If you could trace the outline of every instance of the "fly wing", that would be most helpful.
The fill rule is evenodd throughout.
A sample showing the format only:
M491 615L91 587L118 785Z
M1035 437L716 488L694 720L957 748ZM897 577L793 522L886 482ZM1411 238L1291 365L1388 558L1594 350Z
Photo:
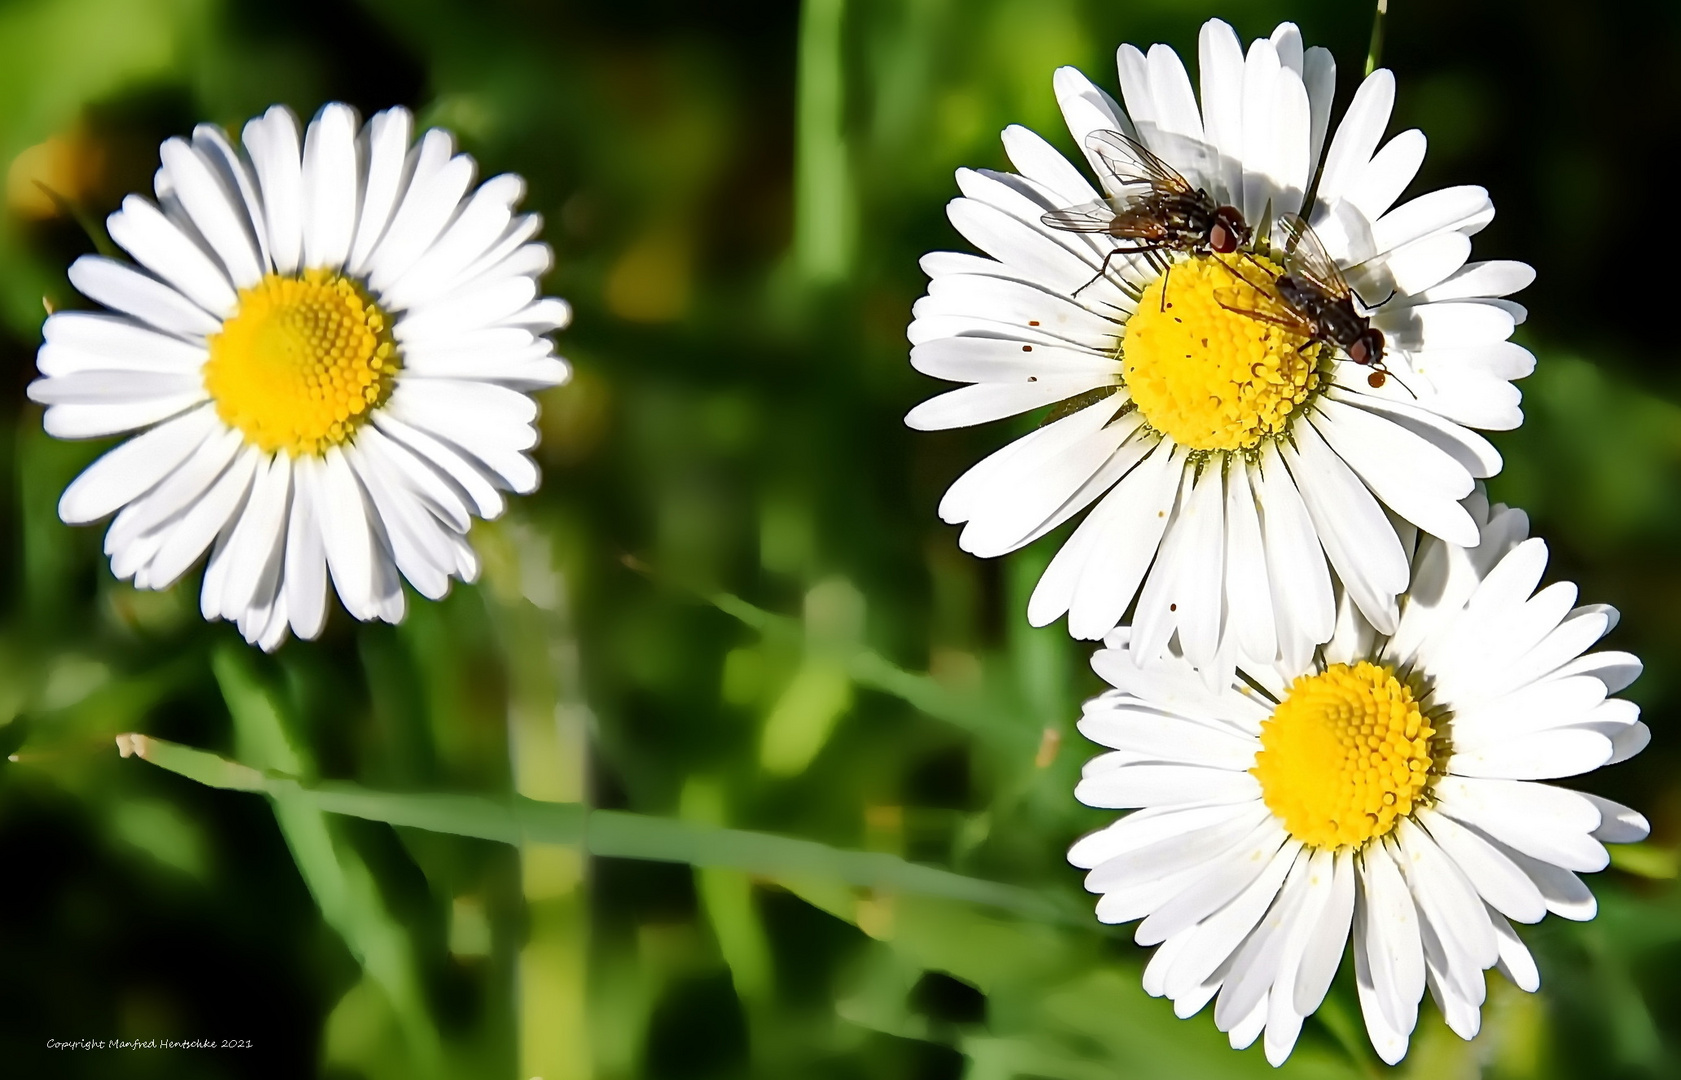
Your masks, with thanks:
M1259 321L1279 326L1306 337L1316 337L1317 327L1311 319L1283 298L1276 286L1276 280L1256 264L1245 271L1232 263L1220 259L1220 264L1230 272L1235 280L1232 286L1216 288L1213 292L1214 299L1225 309Z
M1150 198L1133 199L1122 197L1112 197L1042 214L1042 221L1048 227L1065 231L1106 234L1113 237L1139 240L1152 244L1159 244L1165 241L1168 231Z
M1283 240L1282 253L1285 271L1292 276L1303 278L1338 301L1351 298L1351 290L1341 270L1331 258L1310 225L1297 214L1282 214L1277 219L1276 224Z
M1160 194L1176 196L1195 196L1196 190L1183 175L1137 140L1115 130L1098 130L1087 136L1086 144L1121 187L1148 186Z
M1042 221L1046 226L1065 231L1099 233L1109 233L1125 200L1100 199L1066 208L1051 211L1042 215Z

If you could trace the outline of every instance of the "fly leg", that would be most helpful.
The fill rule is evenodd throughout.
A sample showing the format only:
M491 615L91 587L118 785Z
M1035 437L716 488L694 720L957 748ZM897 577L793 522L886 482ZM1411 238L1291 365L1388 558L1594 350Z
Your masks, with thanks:
M1152 252L1155 248L1127 248L1118 246L1111 249L1106 255L1096 275L1073 292L1072 297L1077 297L1082 292L1107 276L1111 261L1117 256L1137 254L1141 252Z

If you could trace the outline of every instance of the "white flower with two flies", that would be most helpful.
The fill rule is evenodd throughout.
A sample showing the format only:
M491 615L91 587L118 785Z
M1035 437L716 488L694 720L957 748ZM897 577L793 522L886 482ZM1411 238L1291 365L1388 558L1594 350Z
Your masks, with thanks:
M916 429L957 428L1049 409L1045 421L974 466L951 485L938 509L943 520L963 524L960 546L981 557L1007 554L1084 515L1040 579L1027 611L1036 626L1067 615L1074 636L1098 639L1132 613L1132 649L1156 657L1173 647L1212 673L1281 657L1299 666L1335 628L1334 581L1379 631L1393 632L1408 571L1400 535L1409 523L1457 544L1475 544L1478 530L1460 501L1502 461L1476 429L1510 429L1522 422L1513 381L1532 370L1533 357L1508 339L1524 310L1503 298L1529 284L1533 272L1521 262L1469 262L1472 236L1494 216L1482 187L1450 187L1398 202L1423 162L1425 136L1410 130L1384 140L1396 86L1387 70L1367 77L1333 130L1334 63L1288 24L1244 49L1229 25L1211 20L1199 37L1200 99L1173 49L1121 47L1118 57L1124 109L1073 68L1058 70L1053 84L1074 142L1084 151L1099 186L1036 134L1018 125L1003 132L1014 173L963 169L949 219L983 254L935 252L922 260L931 281L909 328L912 364L927 375L970 384L923 402L906 419ZM1192 251L1080 228L1074 219L1094 208L1135 206L1146 153L1198 191L1208 211L1229 206L1249 233L1242 251L1214 242ZM1243 293L1278 292L1294 264L1283 253L1293 215L1300 215L1351 292L1349 315L1382 333L1381 361L1356 344L1268 318Z

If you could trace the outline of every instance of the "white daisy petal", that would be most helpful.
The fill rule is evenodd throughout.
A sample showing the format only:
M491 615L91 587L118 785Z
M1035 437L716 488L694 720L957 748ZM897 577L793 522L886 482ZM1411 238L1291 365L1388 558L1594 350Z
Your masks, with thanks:
M1459 545L1475 545L1478 540L1478 528L1458 502L1472 491L1473 477L1457 461L1430 442L1387 419L1327 396L1321 400L1312 421L1314 427L1364 482L1391 509L1423 529Z
M1379 301L1390 291L1407 294L1410 301L1423 297L1430 288L1440 283L1464 265L1473 249L1470 238L1458 232L1440 231L1409 243L1351 269L1348 277L1351 285L1360 296Z
M1638 720L1639 708L1631 702L1617 700L1605 702L1579 727L1603 736L1611 741L1612 752L1606 763L1615 764L1629 759L1649 745L1651 734L1649 728Z
M1508 922L1498 912L1490 911L1490 918L1499 939L1500 953L1499 970L1517 987L1527 992L1535 992L1540 986L1539 972L1529 952Z
M1323 909L1323 919L1305 947L1295 981L1293 1002L1295 1010L1303 1016L1313 1014L1323 1001L1342 958L1351 928L1356 902L1356 870L1353 852L1343 851L1335 854L1332 882Z
M1068 854L1069 861L1074 866L1090 870L1117 856L1155 842L1201 829L1229 818L1231 813L1228 807L1217 805L1190 807L1155 807L1134 812L1076 842Z
M1309 423L1295 426L1296 443L1281 450L1330 562L1368 620L1381 633L1393 633L1397 616L1395 596L1405 588L1407 574L1406 559L1394 531L1374 497L1348 465L1327 446Z
M1217 823L1202 829L1175 835L1117 855L1105 861L1087 875L1085 886L1089 891L1103 892L1115 886L1177 873L1221 856L1238 847L1258 823L1257 816L1228 816Z
M1569 728L1541 732L1513 739L1502 745L1487 744L1455 753L1455 769L1462 775L1526 780L1547 779L1577 775L1593 770L1610 761L1613 751L1611 739L1597 732Z
M1284 930L1277 969L1269 990L1265 1048L1269 1063L1277 1067L1287 1058L1299 1036L1303 1021L1308 1013L1297 1010L1295 989L1302 966L1317 939L1328 934L1337 937L1339 947L1346 930L1339 936L1334 926L1327 926L1325 920L1335 904L1335 856L1329 849L1316 849L1305 853L1298 863L1306 867L1300 884L1301 896Z
M48 318L42 330L45 342L37 361L38 370L49 379L85 372L118 370L197 375L207 357L205 346L146 328L127 318L87 312L58 312Z
M1083 255L1061 240L1048 235L1041 226L1028 224L993 207L966 197L948 203L948 216L955 228L978 247L1011 266L1022 280L1067 295L1094 279L1101 257Z
M36 381L27 388L30 399L44 405L114 406L129 403L137 405L154 400L184 398L197 401L203 397L201 381L195 372L172 373L141 371L84 371Z
M54 405L47 409L43 418L43 428L48 434L61 439L81 439L102 437L134 430L167 420L203 401L205 396L201 389L186 392L153 396L128 402L87 404L83 403Z
M1602 823L1592 834L1595 839L1605 843L1632 843L1644 840L1650 833L1650 825L1645 816L1630 808L1606 798L1589 793L1579 793L1600 811Z
M1200 185L1207 183L1211 171L1200 110L1187 72L1176 52L1165 45L1158 44L1151 47L1146 57L1147 76L1153 112L1153 129L1144 133L1145 139L1157 152L1185 162L1185 173Z
M193 129L192 146L214 170L240 211L240 224L255 244L258 264L263 273L273 267L268 242L266 218L258 185L247 160L233 145L221 127L210 124L199 124Z
M1372 959L1367 949L1360 946L1369 938L1365 926L1368 914L1364 906L1356 904L1353 935L1357 943L1353 950L1357 992L1368 1037L1381 1060L1390 1065L1398 1064L1407 1052L1411 1031L1398 1029L1387 1019L1385 1007L1376 985Z
M208 548L216 536L237 512L247 496L261 453L254 447L247 447L235 458L233 463L197 502L193 504L173 527L149 565L147 588L161 589L173 584Z
M1117 374L1120 366L1113 354L1113 342L1117 327L1114 320L1066 297L1026 283L994 275L948 274L932 279L926 296L914 306L918 322L937 316L966 316L977 321L976 331L1001 322L1030 332L1014 334L1008 342L1030 360L1037 351L1076 349L1095 359L1104 359ZM953 340L982 340L974 338L935 338L929 346ZM1088 302L1099 292L1096 286L1081 293Z
M1353 177L1344 193L1347 203L1371 222L1385 214L1415 177L1423 161L1428 142L1422 132L1413 129L1396 134ZM1369 255L1382 250L1373 240Z
M1217 765L1241 771L1246 770L1256 752L1253 740L1201 724L1191 723L1166 714L1115 713L1087 715L1078 725L1081 733L1091 740L1118 750L1130 751L1148 761L1179 761Z
M1129 43L1124 43L1117 48L1116 56L1118 77L1126 114L1136 129L1137 138L1148 144L1158 128L1149 80L1148 62L1144 52Z
M1002 137L1006 152L1012 163L1022 175L1036 182L1058 197L1060 205L1071 206L1100 198L1099 193L1079 171L1037 133L1019 125L1012 125L1004 130Z
M435 298L473 262L484 255L498 240L512 220L514 208L524 196L525 183L519 176L503 174L483 183L463 205L458 215L433 245L382 295L392 307L399 310L415 307Z
M1320 162L1325 143L1336 84L1336 68L1333 54L1328 49L1316 46L1306 50L1303 61L1302 78L1309 99L1311 114L1311 128L1308 158L1311 166Z
M259 281L265 269L247 215L245 203L239 192L228 189L206 160L183 139L173 138L163 142L160 152L164 169L168 171L174 191L199 232L210 244L236 288L245 288Z
M1077 146L1086 149L1088 136L1097 131L1119 131L1130 136L1137 135L1131 121L1108 94L1093 84L1081 72L1071 67L1057 68L1053 76L1053 89L1068 128ZM1088 164L1096 168L1099 162L1088 152Z
M1112 359L1080 348L1037 345L1025 350L1016 340L984 337L947 337L912 348L912 365L919 371L935 377L976 383L1047 377L1084 376L1088 381L1084 389L1091 389L1110 381L1119 373L1119 364Z
M1250 483L1250 470L1240 457L1232 463L1227 476L1224 601L1226 616L1233 626L1232 635L1243 657L1260 665L1269 664L1278 654L1278 638L1266 562L1266 554L1257 507L1258 500Z
M1257 798L1259 791L1254 780L1246 774L1211 768L1165 764L1140 764L1116 769L1083 780L1076 790L1076 797L1090 805L1108 808L1126 808L1150 805L1180 803L1231 803Z
M1418 910L1386 845L1379 842L1364 849L1356 904L1365 912L1360 924L1363 934L1356 932L1355 950L1365 952L1379 1004L1389 1028L1409 1034L1416 1024L1418 1002L1424 990L1425 972Z
M1382 399L1355 389L1334 386L1326 391L1326 400L1346 403L1389 420L1448 455L1474 479L1485 479L1498 473L1504 463L1499 452L1487 439L1434 412L1403 402Z
M359 445L346 457L378 512L378 519L384 528L395 566L420 594L430 599L441 599L449 591L449 578L454 562L453 552L439 524L404 487L388 478L377 457L366 454Z
M1277 449L1268 447L1253 474L1263 526L1266 559L1273 591L1272 604L1278 619L1279 646L1286 665L1295 671L1304 668L1315 644L1329 639L1334 627L1335 605L1327 562L1306 506Z
M1301 883L1311 860L1298 854L1293 860L1289 872L1267 911L1232 958L1232 973L1219 990L1214 1016L1217 1029L1231 1031L1238 1027L1263 1003L1277 973L1285 944L1286 928L1292 924L1304 898Z
M59 516L68 524L85 524L106 516L135 500L170 474L202 445L216 426L213 408L206 405L168 421L112 449L82 472L65 490L58 503Z
M203 337L219 331L221 323L169 285L122 263L99 256L79 257L69 268L68 276L71 283L78 291L109 308L131 316L143 323L162 331L185 337Z
M1275 28L1269 39L1278 54L1280 65L1298 76L1302 75L1304 59L1304 46L1299 28L1295 23L1283 22Z
M1504 853L1531 878L1539 889L1550 912L1573 921L1591 920L1597 912L1597 902L1592 893L1576 874L1566 869L1528 856L1516 850L1508 850Z
M386 436L377 427L368 427L359 434L358 451L378 460L392 479L412 492L433 515L459 533L465 533L470 525L473 509L457 487L401 444Z
M530 278L511 277L480 284L405 313L396 324L394 334L400 345L429 336L440 337L457 335L497 325L517 313L537 296L537 286Z
M1470 263L1446 279L1425 290L1418 298L1425 302L1488 297L1503 297L1528 287L1535 279L1535 270L1527 264L1515 261L1499 260L1484 262Z
M1204 875L1166 902L1141 923L1134 936L1140 945L1156 944L1220 910L1260 880L1262 893L1275 893L1300 845L1275 823L1268 821L1257 827L1239 847L1236 854L1207 869ZM1254 915L1258 918L1265 904Z
M1068 377L1032 376L1020 382L992 381L970 385L930 398L905 416L905 424L915 430L940 430L973 425L1010 417L1074 397L1091 387L1090 376L1077 375Z
M1612 651L1591 653L1557 667L1551 677L1566 677L1576 674L1591 674L1606 684L1608 693L1615 693L1632 684L1644 668L1641 661L1633 655L1625 652ZM1560 628L1560 633L1570 627L1579 615L1599 617L1597 613L1583 612L1578 610ZM1606 619L1604 628L1599 630L1600 636L1609 631L1612 620Z
M1394 251L1422 238L1442 231L1464 228L1487 210L1490 205L1486 189L1473 185L1443 189L1420 196L1386 213L1373 224L1374 245L1379 252Z
M1345 197L1362 170L1371 160L1387 127L1395 96L1395 82L1392 73L1380 68L1366 77L1351 100L1326 153L1316 195L1321 204L1330 205Z
M1243 195L1239 206L1247 221L1260 221L1270 203L1275 213L1288 212L1279 200L1279 193L1271 172L1276 156L1274 109L1278 102L1277 82L1284 78L1274 45L1264 38L1251 43L1246 55L1243 76L1243 136L1240 159L1243 176Z
M493 384L453 380L427 379L402 381L387 406L393 417L445 439L477 458L520 491L529 491L535 486L535 474L528 476L523 466L510 464L537 443L535 404L523 394Z
M311 456L299 457L295 470L295 489L285 545L284 592L292 630L299 637L307 640L317 637L324 626L326 614L327 564L323 535L323 468L320 460Z
M434 129L427 131L414 151L409 184L403 193L384 236L376 245L367 262L368 281L376 289L382 290L394 281L433 243L452 217L474 179L476 167L472 159L464 155L454 157L454 141L447 133Z
M1457 978L1475 972L1480 986L1480 973L1499 959L1495 938L1476 890L1454 862L1439 848L1429 833L1404 817L1395 829L1396 845L1394 853L1422 914L1446 950L1456 954L1447 956Z
M264 208L270 256L275 270L282 274L292 274L300 268L303 253L304 203L301 142L296 117L284 106L273 106L261 117L248 122L241 138L251 157Z
M1173 454L1159 446L1105 496L1048 566L1029 601L1028 618L1033 625L1045 625L1066 611L1069 615L1069 631L1077 638L1097 639L1118 623L1135 595L1150 564L1172 508L1181 472Z
M363 134L366 146L367 164L366 182L357 215L356 231L346 262L347 269L352 273L362 273L374 248L383 237L398 201L409 180L409 145L412 137L413 119L407 108L395 107L379 112L369 121Z
M968 523L959 541L964 549L984 556L1011 550L1060 507L1111 459L1138 427L1135 418L1110 423L1115 406L1100 401L1048 425L978 464L953 484L938 508L943 521ZM1134 462L1149 448L1141 445L1125 456Z
M1241 173L1243 124L1242 100L1244 55L1240 40L1229 24L1212 18L1204 24L1199 35L1199 73L1204 134L1213 156L1212 192L1217 200L1228 203L1241 200L1243 178Z
M375 416L373 423L396 442L407 447L418 457L435 466L466 493L480 517L490 521L499 516L505 507L503 498L492 484L484 468L471 462L459 452L423 431L402 422L388 412L383 412Z
M172 472L142 495L128 503L117 515L106 535L104 550L115 558L118 553L187 509L198 500L234 458L244 442L235 431L213 429L211 435ZM128 577L123 573L117 573L119 578Z
M1213 666L1220 645L1227 614L1224 602L1225 583L1220 575L1198 572L1195 568L1224 565L1232 559L1226 548L1225 495L1221 476L1215 470L1207 470L1196 484L1186 518L1178 527L1189 530L1190 544L1177 591L1180 598L1178 638L1185 656L1200 666Z
M566 301L556 298L545 297L537 299L506 318L506 324L526 328L535 333L546 333L566 328L572 324L572 307ZM555 385L563 380L556 380Z
M1238 876L1208 874L1172 897L1170 904L1188 904L1187 912L1208 908L1210 895L1216 899L1214 913L1174 933L1173 937L1186 937L1163 980L1165 994L1179 1000L1195 994L1197 1009L1210 995L1208 989L1199 994L1198 989L1217 981L1218 972L1234 960L1233 955L1273 903L1287 875L1300 860L1300 847L1292 842L1272 851L1268 845L1248 848L1239 853L1253 858L1258 852L1264 863ZM1142 923L1138 932L1146 932Z
M370 527L366 496L351 470L342 450L335 447L324 456L315 504L328 565L336 591L348 611L359 619L372 619L378 616L375 591L374 542Z
M1419 812L1419 820L1437 843L1466 875L1485 903L1509 917L1525 923L1540 921L1546 911L1543 899L1531 880L1509 859L1476 832L1458 824L1450 817L1427 809Z
M223 617L240 618L251 605L273 598L259 595L265 573L284 536L291 488L291 459L286 454L277 454L259 465L250 498L229 538L226 557L227 579L221 593L218 611Z
M157 207L139 196L132 195L125 197L121 209L106 219L111 238L151 272L211 314L223 317L230 315L237 305L237 295L225 271Z
M303 253L305 267L340 269L347 258L354 237L358 205L362 199L356 148L357 117L350 107L337 103L326 105L308 127L304 142L302 163L303 205Z

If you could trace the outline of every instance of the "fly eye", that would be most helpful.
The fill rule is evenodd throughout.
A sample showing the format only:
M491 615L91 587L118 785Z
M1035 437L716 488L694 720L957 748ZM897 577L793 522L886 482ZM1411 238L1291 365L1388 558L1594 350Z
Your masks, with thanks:
M1347 349L1350 360L1358 365L1365 365L1371 363L1371 357L1366 339L1361 337L1351 344Z

